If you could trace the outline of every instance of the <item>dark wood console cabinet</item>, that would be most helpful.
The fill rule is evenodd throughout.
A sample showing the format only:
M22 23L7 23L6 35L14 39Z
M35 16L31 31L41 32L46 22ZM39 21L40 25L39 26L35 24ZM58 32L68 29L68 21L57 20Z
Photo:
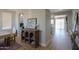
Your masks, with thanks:
M26 28L26 29L23 30L24 34L23 40L24 39L26 42L27 40L30 44L34 43L34 47L36 48L39 47L39 41L40 35L40 31L38 30Z

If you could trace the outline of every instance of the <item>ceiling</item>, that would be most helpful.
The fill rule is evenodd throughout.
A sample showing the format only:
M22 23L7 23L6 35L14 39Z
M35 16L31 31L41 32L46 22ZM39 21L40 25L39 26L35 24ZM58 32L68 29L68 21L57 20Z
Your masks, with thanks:
M63 12L70 11L72 9L50 9L48 10L52 13Z
M51 12L49 13L53 13L64 12L72 10L73 9L47 9ZM7 10L14 11L27 11L29 9L9 9Z

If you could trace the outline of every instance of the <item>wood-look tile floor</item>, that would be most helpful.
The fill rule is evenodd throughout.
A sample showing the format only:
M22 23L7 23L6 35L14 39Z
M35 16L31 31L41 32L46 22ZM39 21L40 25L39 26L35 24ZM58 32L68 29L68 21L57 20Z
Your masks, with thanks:
M21 41L20 37L17 37L16 40L18 43L22 45L23 46L17 49L18 50L72 50L72 46L71 42L70 37L67 32L60 30L59 30L55 32L56 33L52 35L51 42L47 47L41 47L41 46L37 48L32 47L31 45L22 41Z
M51 47L49 46L45 47L41 47L41 46L37 48L32 47L29 43L22 41L21 40L19 36L17 37L16 38L16 42L20 44L21 45L23 46L17 49L18 50L51 50Z
M55 33L56 34L52 35L52 45L54 50L72 50L72 45L70 37L68 33L69 32L67 32L63 30L59 30L55 31Z

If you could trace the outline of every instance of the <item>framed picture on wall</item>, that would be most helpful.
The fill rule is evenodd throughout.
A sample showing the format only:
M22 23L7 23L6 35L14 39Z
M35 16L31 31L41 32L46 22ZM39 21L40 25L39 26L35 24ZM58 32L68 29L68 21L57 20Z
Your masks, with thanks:
M30 18L28 19L27 20L27 28L37 29L36 28L37 22L37 18Z

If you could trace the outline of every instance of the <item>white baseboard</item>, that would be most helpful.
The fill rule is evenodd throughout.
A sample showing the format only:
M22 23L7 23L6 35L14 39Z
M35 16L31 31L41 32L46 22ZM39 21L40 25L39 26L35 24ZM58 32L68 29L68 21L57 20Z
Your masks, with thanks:
M51 40L48 40L46 44L47 47L50 43L51 45Z
M45 47L46 47L46 44L42 43L40 43L40 46Z
M48 46L51 42L49 39L46 44L44 43L40 43L40 46L44 47Z

